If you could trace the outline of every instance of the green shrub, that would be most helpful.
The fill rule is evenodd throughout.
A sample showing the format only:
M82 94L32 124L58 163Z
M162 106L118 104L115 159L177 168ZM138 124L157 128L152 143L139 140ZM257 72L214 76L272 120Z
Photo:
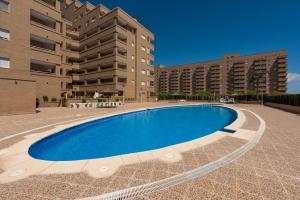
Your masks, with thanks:
M300 94L291 94L289 95L282 95L270 96L266 97L265 101L268 102L273 103L284 104L296 106L300 106Z
M48 102L49 100L48 96L43 96L43 100L44 102Z

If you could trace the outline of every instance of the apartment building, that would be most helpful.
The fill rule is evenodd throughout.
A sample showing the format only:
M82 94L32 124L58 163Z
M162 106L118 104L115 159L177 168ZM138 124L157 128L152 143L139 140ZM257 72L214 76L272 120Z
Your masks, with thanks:
M275 51L273 52L259 53L257 54L240 56L240 54L225 54L223 58L205 62L200 62L167 67L159 65L155 68L155 91L160 93L171 94L182 94L195 95L204 92L209 92L213 94L246 94L250 92L269 93L286 93L287 87L287 51Z
M154 36L150 31L120 8L116 8L111 10L102 5L93 5L88 2L82 3L77 0L28 0L24 1L12 0L0 0L0 86L1 104L0 113L29 113L35 111L35 97L40 99L44 96L59 99L64 92L75 97L90 95L105 90L115 91L116 95L124 96L128 99L138 101L147 101L154 90L154 84L153 80L154 74L153 66Z

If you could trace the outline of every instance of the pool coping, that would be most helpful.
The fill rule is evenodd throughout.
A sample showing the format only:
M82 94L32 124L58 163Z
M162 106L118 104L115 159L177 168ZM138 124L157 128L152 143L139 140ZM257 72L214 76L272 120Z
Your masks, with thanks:
M260 122L259 127L256 131L252 131L256 134L254 136L248 139L249 141L237 149L230 153L217 160L189 171L167 178L158 181L129 188L109 193L104 194L97 196L82 198L79 200L114 200L131 198L146 194L147 194L171 187L194 179L202 176L223 166L232 162L240 157L256 146L256 145L260 140L264 133L266 128L266 124L264 120L260 116L253 112L249 110L245 109L239 109L242 111L246 111L254 115Z
M116 172L123 165L133 164L156 159L168 162L176 162L182 159L181 153L212 143L230 134L232 136L239 137L248 140L252 138L247 136L254 134L248 134L247 130L239 129L245 121L245 116L241 110L232 106L217 104L194 103L190 104L171 105L163 106L157 106L149 108L143 108L106 115L99 117L93 117L88 119L82 120L64 125L60 125L51 130L24 136L25 139L19 142L14 144L6 149L0 151L0 167L5 171L0 174L0 183L5 183L14 181L25 178L31 175L62 174L84 172L95 178L101 178L110 176ZM104 158L84 160L74 161L46 161L33 158L28 154L29 147L34 143L45 137L49 136L66 129L85 123L109 117L146 110L180 106L191 106L193 105L215 105L232 109L237 112L237 117L234 122L223 128L226 129L235 130L236 132L232 134L222 131L217 131L206 136L182 143L177 144L154 150L115 156Z

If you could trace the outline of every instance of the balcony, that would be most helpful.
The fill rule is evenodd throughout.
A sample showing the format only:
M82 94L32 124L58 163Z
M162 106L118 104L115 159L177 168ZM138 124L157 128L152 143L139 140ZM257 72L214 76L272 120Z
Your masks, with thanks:
M34 10L31 10L30 12L30 16L31 24L36 25L40 27L44 28L51 31L56 31L56 20L48 16Z
M60 6L59 2L58 4L56 4L56 0L33 0L31 4L31 8L34 10L38 11L44 14L45 15L47 15L48 12L48 16L52 16L55 20L60 21L61 19Z
M286 64L284 63L278 63L277 67L280 68L286 68Z
M118 54L119 55L125 57L127 56L127 49L123 48L118 48L117 52Z
M99 44L97 40L91 42L87 44L86 45L86 49L88 50L97 46L99 46Z
M114 79L112 78L104 78L102 79L101 80L101 84L113 84L114 83Z
M75 42L78 42L79 45L79 37L75 34L74 33L76 32L66 32L66 38L67 38Z
M82 61L81 59L73 57L67 57L67 64L73 65L71 66L77 69L79 69L79 66Z
M69 30L67 27L66 32L66 33L68 36L77 40L79 39L79 32L77 31L72 30L70 26Z
M56 50L56 42L48 39L47 38L43 38L35 35L31 35L30 38L30 43L31 47L37 48L42 50L55 52Z
M118 69L125 70L127 70L127 64L125 63L118 63L117 67L118 65Z
M89 62L95 60L99 58L98 53L90 55L89 55L84 58L86 58L86 62Z
M127 78L123 77L118 77L118 83L127 83Z
M277 63L281 63L285 64L286 62L286 57L280 57L278 58L277 59Z
M287 77L287 74L285 73L278 73L278 77L285 78Z
M31 60L30 69L31 73L37 74L41 74L56 75L56 64L51 63L37 60Z
M127 39L126 35L124 35L121 33L117 33L117 39L122 42L127 44Z
M114 64L112 63L108 63L110 64L104 64L100 66L101 71L108 71L114 69Z
M53 7L54 9L56 6L56 0L40 0L38 1L43 2L49 6Z
M108 50L102 51L100 53L101 59L103 57L107 57L115 55L114 54L114 53L113 49Z
M285 77L279 77L278 80L278 82L286 82L287 80L287 78Z
M285 87L286 85L286 83L284 82L279 82L277 85L281 87Z
M88 38L98 33L98 28L97 27L92 29L86 33L86 37Z
M110 28L115 25L113 20L112 20L105 22L100 25L101 30L109 29Z
M66 49L62 49L62 55L63 55L71 59L79 59L79 53L76 51L74 51Z
M280 73L285 73L287 71L286 68L279 68L276 70Z
M87 85L98 85L98 79L94 79L92 80L86 80Z

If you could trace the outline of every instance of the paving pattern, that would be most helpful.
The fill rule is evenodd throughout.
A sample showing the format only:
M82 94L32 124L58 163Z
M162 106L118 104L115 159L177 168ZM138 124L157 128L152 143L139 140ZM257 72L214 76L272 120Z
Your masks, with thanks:
M182 199L186 200L191 199L259 199L266 199L270 200L279 199L300 199L300 116L271 108L251 105L253 106L242 106L253 111L263 117L267 124L267 129L259 144L253 149L237 160L204 176L183 184L145 196L134 198L135 200L142 199ZM244 126L253 127L253 123L248 123Z
M90 177L84 173L51 175L37 175L18 181L7 184L0 185L0 195L1 199L8 199L16 193L30 195L34 198L40 198L44 197L53 199L56 198L71 199L75 198L92 196L115 191L122 189L139 185L156 181L188 171L218 159L231 152L242 145L247 141L228 136L218 141L213 143L191 151L182 154L183 159L178 162L172 163L156 160L135 164L123 166L114 174L110 177L97 179Z
M253 149L237 160L204 176L173 187L133 199L141 199L299 199L300 189L300 116L266 107L252 105L243 107L253 111L260 115L266 122L268 127L259 144ZM151 182L172 176L198 167L222 157L244 144L245 140L227 136L221 140L194 150L184 153L181 161L174 163L169 163L157 160L122 167L113 175L107 178L95 179L83 173L35 176L11 183L0 185L0 199L71 199L97 195ZM26 130L49 123L56 123L58 121L52 120L59 110L46 110L37 120L31 115L0 117L0 121L4 127L0 133L0 137ZM112 110L90 111L88 112L78 111L64 112L59 115L62 120L75 119L74 114L80 114L87 116L116 111ZM256 130L259 122L249 113L245 112L248 120L242 128ZM14 120L10 118L18 118L12 127L4 120ZM131 105L122 109L131 109L142 105ZM4 147L13 142L2 141ZM27 124L22 124L22 120L32 120ZM153 106L153 104L147 104L142 106Z

